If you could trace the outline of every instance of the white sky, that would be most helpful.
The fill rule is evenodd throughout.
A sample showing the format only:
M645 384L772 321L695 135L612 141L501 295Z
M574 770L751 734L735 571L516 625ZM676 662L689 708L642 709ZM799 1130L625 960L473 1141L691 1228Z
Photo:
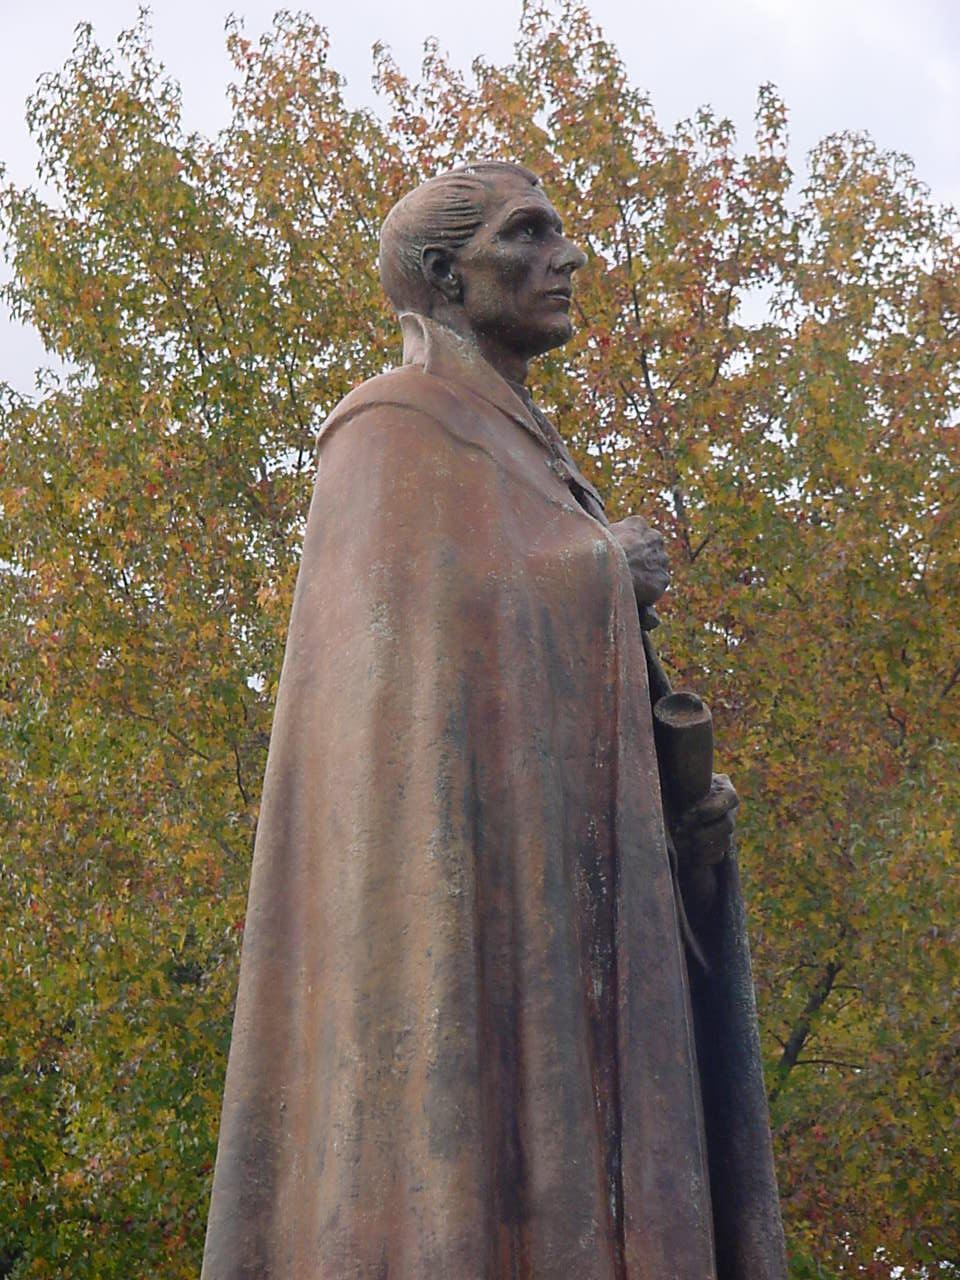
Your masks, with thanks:
M743 137L749 137L757 86L767 80L776 84L789 107L795 169L801 169L803 153L830 131L867 129L881 146L908 152L937 198L960 204L960 0L592 0L591 12L624 58L633 82L649 91L662 122L672 123L705 102L735 121ZM376 39L385 40L406 72L417 72L424 38L434 35L463 69L480 53L496 63L510 59L520 11L520 0L481 0L474 10L461 0L342 0L337 4L290 0L287 7L307 10L329 28L332 65L346 76L354 100L372 105L370 48ZM89 20L104 44L135 21L138 0L0 0L0 158L10 178L22 184L34 181L35 153L23 120L23 105L38 76L59 66L71 52L75 24ZM270 24L276 0L178 0L156 0L152 6L156 53L183 88L185 127L212 133L227 122L225 90L230 74L223 38L223 19L230 9L243 16L248 35L255 37ZM13 322L0 310L0 379L24 391L32 390L34 369L47 361L36 335Z

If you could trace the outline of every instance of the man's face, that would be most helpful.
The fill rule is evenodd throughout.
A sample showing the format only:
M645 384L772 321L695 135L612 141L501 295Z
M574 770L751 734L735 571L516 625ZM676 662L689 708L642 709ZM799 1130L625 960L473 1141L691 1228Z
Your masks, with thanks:
M563 235L561 221L543 191L510 174L497 177L489 189L484 224L457 255L452 268L461 281L463 310L474 332L527 360L567 341L573 332L570 319L571 275L587 261L585 255Z

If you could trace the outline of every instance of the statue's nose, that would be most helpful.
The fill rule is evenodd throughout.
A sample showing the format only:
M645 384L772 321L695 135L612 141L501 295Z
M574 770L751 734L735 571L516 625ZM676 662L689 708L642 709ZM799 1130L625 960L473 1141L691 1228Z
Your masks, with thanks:
M564 238L561 246L554 257L552 264L556 270L570 274L579 269L587 263L587 255L570 240Z

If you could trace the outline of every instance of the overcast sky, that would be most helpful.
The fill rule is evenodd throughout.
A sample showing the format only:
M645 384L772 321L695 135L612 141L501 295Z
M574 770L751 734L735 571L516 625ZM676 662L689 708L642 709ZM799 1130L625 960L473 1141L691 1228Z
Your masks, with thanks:
M920 176L940 199L960 204L960 0L594 0L589 9L624 59L634 83L649 91L662 122L672 123L705 102L733 120L748 138L758 84L774 81L789 106L795 168L801 168L803 153L825 134L841 129L866 129L881 146L911 153ZM331 32L331 64L347 77L349 92L358 103L372 104L370 48L377 38L389 44L404 70L416 73L425 37L436 36L455 62L466 69L478 53L497 63L510 59L521 0L483 0L472 9L455 0L345 0L295 4L286 7L308 10ZM39 75L60 65L70 53L76 23L90 21L100 42L110 42L136 19L138 0L0 0L0 158L10 178L23 185L34 180L35 151L23 121L24 103ZM157 0L152 6L156 53L183 88L185 127L212 133L227 122L225 88L231 73L223 41L223 18L231 10L242 16L251 37L268 27L278 3L269 0ZM34 368L47 361L37 337L0 314L0 378L25 391L32 389Z

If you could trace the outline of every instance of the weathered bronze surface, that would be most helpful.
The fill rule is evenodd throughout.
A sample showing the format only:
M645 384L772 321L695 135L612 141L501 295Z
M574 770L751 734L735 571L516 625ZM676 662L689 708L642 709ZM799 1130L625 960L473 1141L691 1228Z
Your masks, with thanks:
M664 816L650 701L670 692L640 621L667 583L661 542L640 520L609 526L600 501L524 388L528 360L569 337L570 278L582 261L533 176L514 166L480 166L430 182L399 205L383 228L382 277L404 326L404 366L360 386L335 409L320 433L318 470L280 687L259 823L203 1275L208 1280L782 1280L786 1273L758 1054L749 961L730 839L735 792L720 776L705 799L670 818L689 890L699 940L692 942Z

